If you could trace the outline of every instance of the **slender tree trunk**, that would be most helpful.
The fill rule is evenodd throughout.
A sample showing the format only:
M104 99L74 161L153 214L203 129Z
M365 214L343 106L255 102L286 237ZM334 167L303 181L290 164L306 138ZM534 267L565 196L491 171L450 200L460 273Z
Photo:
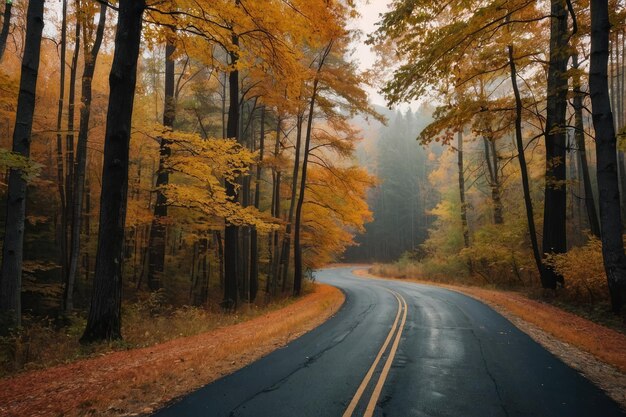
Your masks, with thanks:
M301 241L301 234L302 210L305 197L308 163L315 106L318 92L319 76L326 59L330 53L333 46L334 40L331 40L321 55L316 74L313 83L309 107L309 111L304 149L304 153L302 167L302 177L300 183L300 191L297 204L294 228L294 283L293 294L298 297L301 293L303 277L303 265Z
M65 184L64 161L63 153L62 126L65 92L66 56L67 32L67 0L63 0L62 7L62 20L61 31L60 54L60 67L59 96L57 114L56 134L57 156L57 176L59 199L61 207L59 211L60 217L58 235L59 261L61 268L61 276L62 282L66 282L68 257L67 259L67 231L68 227L67 210L67 202Z
M240 227L240 238L239 261L240 275L242 279L240 290L240 297L247 302L251 301L250 285L251 275L250 265L251 259L251 226L245 225ZM255 108L250 109L250 103L246 102L241 105L242 113L240 120L240 127L241 135L248 149L253 152L255 143L254 132L254 116ZM240 200L240 204L244 207L250 207L251 174L242 177L241 181ZM243 122L247 112L247 124L245 128Z
M305 139L304 152L302 167L302 177L300 181L300 190L297 201L297 205L295 214L294 233L294 278L293 295L300 296L303 277L303 267L301 241L301 222L304 199L306 188L306 184L308 161L314 115L314 108L318 90L317 91L319 80L317 76L313 83L312 95L310 100L308 121Z
M279 252L280 246L280 239L278 230L277 231L272 232L273 263L272 270L272 282L268 292L274 295L276 294L277 284L279 280L281 256ZM272 216L275 218L280 218L280 196L281 178L282 174L280 170L274 167L274 180L273 195ZM281 125L282 121L279 115L277 123L276 138L274 153L275 160L280 154L281 142L280 144Z
M296 204L296 199L300 166L300 157L302 142L302 128L304 117L302 114L298 114L296 121L296 139L294 161L294 165L291 188L291 194L289 214L283 239L280 258L281 266L281 272L282 292L286 291L287 280L289 267L292 226Z
M21 324L21 290L26 193L27 184L22 171L11 169L9 173L7 196L7 201L5 231L3 242L2 262L0 266L0 314L5 315L9 321L18 326ZM20 86L17 105L15 126L13 136L12 151L26 158L30 156L31 136L40 58L40 48L44 22L43 18L44 6L44 0L29 0L26 19L26 33L21 70Z
M91 111L92 93L92 83L98 54L102 43L106 20L107 4L102 4L100 8L100 14L93 45L88 51L87 31L84 31L84 67L81 79L81 102L78 140L76 150L76 163L74 177L74 198L72 204L72 219L70 253L70 258L67 285L68 288L74 288L78 271L78 262L80 254L82 221L83 217L83 199L86 177L87 146ZM65 299L66 311L70 311L73 307L73 301L72 292L66 292Z
M467 206L465 196L464 162L463 156L463 132L459 131L457 134L457 154L458 176L460 203L461 222L464 245L465 248L469 248L470 244L468 223L467 216Z
M225 227L224 246L224 295L222 304L224 309L231 310L236 309L238 302L238 292L239 270L238 266L239 246L239 227L231 223L227 222ZM239 141L239 71L235 69L229 73L229 106L227 128L227 137ZM229 181L226 181L225 185L227 196L236 202L238 197L235 185ZM231 64L234 68L237 63L238 57L237 52L230 52ZM233 45L238 46L238 37L233 34Z
M565 129L568 85L567 70L567 64L569 56L568 45L568 17L565 0L551 0L550 60L548 71L547 102L545 139L546 147L546 167L543 236L543 252L557 254L566 252L566 210L567 206L566 193L566 133ZM542 276L542 287L547 288L556 288L557 282L563 284L563 278L553 268L544 268L545 272Z
M613 311L617 313L621 310L626 299L626 258L624 251L620 205L620 195L616 167L616 138L608 91L607 65L610 27L608 0L591 0L591 43L590 76L589 83L594 127L596 132L596 149L600 212L600 220L602 231L602 248L604 264L607 277Z
M514 49L512 45L508 45L508 52L512 86L514 91L516 106L516 118L515 123L516 143L521 174L523 191L530 239L534 258L539 275L543 284L544 280L543 276L545 269L542 262L542 257L540 253L537 239L532 200L530 192L530 185L525 156L524 149L522 129L522 115L523 105L517 82L517 72L514 57Z
M250 301L253 302L256 298L258 291L259 270L258 259L258 234L256 228L252 228L251 233L251 244L250 248L251 254L250 266L251 264L250 279ZM260 147L259 162L257 165L254 200L254 207L259 210L260 202L260 185L262 177L262 166L264 157L265 139L265 107L262 107L261 111L260 132L260 136L259 149ZM268 280L270 274L268 272Z
M574 95L573 102L575 122L575 137L580 163L581 172L579 174L582 178L584 190L584 195L585 205L590 229L593 235L600 237L600 229L590 176L589 168L586 153L586 145L583 118L583 103L584 95L581 89L580 77L576 72L573 79L573 87ZM578 69L578 54L573 54L573 61L574 68Z
M612 42L609 34L609 63L608 72L610 104L612 109L614 125L614 130L619 131L620 125L620 114L619 110L620 106L620 86L621 82L620 78L619 59L619 45L617 33L616 32ZM622 220L626 217L626 162L623 151L617 148L617 159L618 163L617 168L620 191L620 199Z
M491 196L494 209L493 216L494 220L494 224L503 224L503 208L501 198L501 188L499 172L499 159L495 140L491 139L483 138L485 153L486 165L487 163L489 174L489 183L491 190Z
M220 231L214 231L214 237L216 244L218 261L219 265L219 277L220 289L224 289L225 274L224 273L224 254L222 237Z
M119 0L119 7L114 56L109 79L110 91L106 126L100 207L100 216L96 265L90 309L85 330L81 342L121 339L121 306L123 249L128 183L129 149L132 116L136 83L137 67L141 37L143 13L146 5L144 0Z
M161 289L165 263L166 226L164 222L168 213L167 200L163 188L169 184L169 172L165 164L171 154L170 141L165 138L161 138L160 147L159 168L156 181L156 202L150 232L148 248L148 286L151 291L155 291ZM173 129L176 114L175 89L175 62L173 56L176 48L172 40L168 40L165 49L165 90L163 120L164 128Z
M6 45L8 38L10 28L10 24L12 13L12 4L13 0L5 0L5 7L3 15L3 19L2 28L0 31L0 61L2 61L3 56L6 49Z
M67 168L66 181L67 198L66 211L66 217L73 228L74 225L73 212L75 204L74 189L74 177L75 173L74 158L74 130L76 78L77 74L78 58L80 50L80 42L81 26L80 19L77 17L76 23L75 44L70 73L70 88L68 100L68 132L66 136L66 164ZM74 292L75 276L71 278L73 239L73 231L70 226L70 243L67 274L64 277L64 308L65 312L70 312L73 308L73 298L72 293Z

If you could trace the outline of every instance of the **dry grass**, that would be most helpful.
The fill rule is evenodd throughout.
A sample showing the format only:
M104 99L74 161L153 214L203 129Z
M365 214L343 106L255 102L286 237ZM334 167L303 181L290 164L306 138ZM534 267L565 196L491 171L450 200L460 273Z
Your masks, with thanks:
M238 369L269 353L322 323L339 309L344 300L343 293L332 287L318 284L314 291L284 308L235 325L218 328L195 336L183 337L150 347L110 353L97 358L77 361L71 364L25 373L0 381L0 414L4 416L78 416L89 415L108 416L135 415L149 412L171 400Z

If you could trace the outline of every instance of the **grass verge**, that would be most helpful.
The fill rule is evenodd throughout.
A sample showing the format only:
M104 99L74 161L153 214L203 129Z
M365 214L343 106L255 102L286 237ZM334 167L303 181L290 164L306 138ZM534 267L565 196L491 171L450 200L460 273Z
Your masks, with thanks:
M321 324L335 313L343 303L345 297L337 288L318 284L314 291L283 308L240 323L218 328L195 336L183 337L149 347L105 354L97 358L79 360L73 363L24 373L0 381L0 415L9 417L26 416L125 416L146 414L174 399L225 375L233 372L279 348Z

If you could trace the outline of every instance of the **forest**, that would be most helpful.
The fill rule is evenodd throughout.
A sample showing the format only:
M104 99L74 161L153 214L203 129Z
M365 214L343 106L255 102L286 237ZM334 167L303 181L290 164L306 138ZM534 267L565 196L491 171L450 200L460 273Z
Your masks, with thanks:
M375 263L372 273L507 289L523 288L623 315L626 308L626 259L623 240L626 208L626 4L621 0L456 0L443 4L426 0L391 0L370 34L351 27L366 2L358 0L5 0L0 8L0 231L2 250L0 273L0 375L19 371L62 335L79 355L92 355L91 345L140 339L160 319L164 328L209 320L207 314L239 320L239 315L262 314L313 291L314 271L336 262ZM378 57L366 68L354 51L355 44L365 42ZM378 89L387 106L375 105L370 95Z

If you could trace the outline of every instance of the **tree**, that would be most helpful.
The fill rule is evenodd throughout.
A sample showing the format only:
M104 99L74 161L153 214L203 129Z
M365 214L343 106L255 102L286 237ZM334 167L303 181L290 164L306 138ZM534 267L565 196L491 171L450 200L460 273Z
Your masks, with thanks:
M11 169L9 173L5 235L3 241L2 262L0 266L0 313L6 314L10 321L19 326L21 322L21 288L25 218L26 193L27 179L24 171L17 169ZM27 23L17 108L15 127L13 137L12 152L26 159L30 157L31 136L40 58L40 49L44 22L43 18L44 0L30 0L27 12Z
M458 174L458 178L460 202L460 211L462 228L464 245L467 249L470 245L469 230L467 216L467 205L465 195L465 176L463 152L463 132L460 130L457 134L457 154Z
M86 328L81 339L82 342L121 339L121 312L122 266L128 183L129 146L136 81L137 63L141 38L143 15L146 5L145 0L120 0L115 41L115 51L109 80L110 92L107 116L100 207L100 217L96 268L90 307Z
M5 10L4 8L2 27L0 30L0 61L2 61L3 56L6 49L6 45L8 38L10 28L10 24L12 13L12 8L13 0L6 0L5 3Z
M148 287L153 291L160 289L162 285L161 281L165 263L165 250L166 228L165 222L167 215L167 201L162 189L169 184L169 173L165 167L165 160L172 154L167 139L160 138L159 167L156 183L156 203L154 209L154 216L150 230L148 253ZM171 37L166 41L165 56L165 86L163 118L163 124L166 129L173 129L176 113L175 90L175 61L173 55L177 49Z
M544 281L543 277L545 270L539 248L537 239L532 200L530 193L530 184L526 161L522 130L522 118L523 104L517 81L517 70L513 45L508 45L508 51L511 82L515 97L515 106L516 110L515 123L515 136L523 187L523 193L528 225L528 229L534 258L537 269L542 282Z
M626 299L626 257L624 252L620 206L620 195L617 172L616 139L613 116L611 110L609 94L607 69L610 26L608 0L591 0L591 56L589 76L589 84L592 103L592 114L596 137L597 177L599 192L600 214L600 221L602 233L602 251L605 270L607 277L613 311L617 313L622 309Z
M302 168L302 177L300 181L300 190L297 202L294 228L294 286L293 291L294 295L299 296L301 291L303 275L302 252L300 237L301 231L302 208L304 201L306 187L307 173L313 123L315 106L318 93L318 87L320 79L320 74L325 62L333 47L334 39L331 39L327 46L320 55L316 73L313 82L309 104L308 117L304 148L304 154Z
M550 253L559 254L566 252L566 211L567 207L566 190L566 116L568 87L567 64L570 54L568 48L568 13L565 0L551 0L550 44L547 86L547 101L545 134L546 152L546 170L543 231L543 253ZM542 287L555 289L558 283L563 284L563 277L559 276L552 268L547 268L542 277Z
M99 6L99 20L94 35L92 6L82 5L84 9L78 14L84 27L83 34L83 42L84 66L81 78L81 102L79 128L76 150L76 163L74 175L72 210L72 220L70 242L70 255L69 268L65 291L64 302L66 311L71 311L73 307L73 291L77 277L81 243L81 234L83 206L87 160L87 148L91 113L92 93L92 85L97 59L104 35L107 7L105 3Z

